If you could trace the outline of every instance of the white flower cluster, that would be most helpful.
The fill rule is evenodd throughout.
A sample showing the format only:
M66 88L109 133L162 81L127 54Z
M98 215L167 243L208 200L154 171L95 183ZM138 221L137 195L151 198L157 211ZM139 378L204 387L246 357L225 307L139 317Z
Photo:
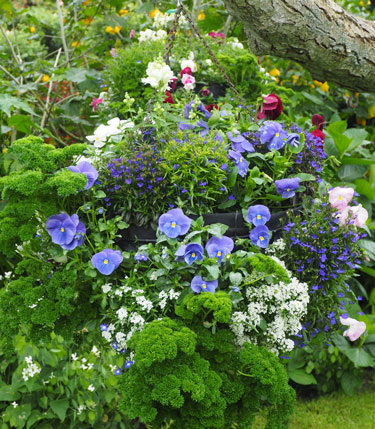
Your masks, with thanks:
M159 90L163 92L169 88L168 84L174 77L173 72L168 65L161 60L157 60L159 61L149 62L146 72L147 74L147 78L142 78L142 82L145 84L150 84L153 88L157 88Z
M153 27L155 28L159 28L166 27L168 24L173 22L175 18L175 13L164 14L160 12L157 12L154 18ZM179 26L184 26L187 22L186 18L182 15L179 18Z
M99 126L94 132L94 134L86 137L96 148L101 148L105 145L107 141L111 141L122 134L124 130L130 128L134 128L135 124L129 120L121 120L117 117L108 121L107 125L101 124Z
M33 363L32 356L25 356L25 361L27 365L27 367L22 369L22 377L24 381L28 381L29 378L32 378L37 374L41 372L41 369L37 364Z
M156 31L149 29L144 30L146 31L140 31L139 36L139 42L156 41L165 40L168 36L166 31L162 30L158 30Z
M230 46L233 50L238 49L239 49L243 50L244 48L243 44L236 38L232 38L232 40L228 42Z
M280 238L267 247L266 252L267 254L272 255L279 254L279 253L284 251L286 247L286 243L284 239Z
M197 65L195 61L193 60L195 59L194 52L190 51L188 59L183 58L180 62L181 68L181 70L186 69L184 68L189 67L194 74L197 70Z
M290 279L290 283L280 282L276 284L268 284L249 286L243 289L244 295L245 311L240 311L233 313L231 328L235 335L235 341L241 347L245 342L258 343L262 342L268 349L277 354L281 351L286 352L290 351L294 348L294 343L291 337L297 334L302 328L301 321L307 311L307 306L309 301L308 284L299 282L288 270L287 272ZM274 256L271 257L285 269L285 264Z
M169 290L169 294L165 291L161 291L158 296L160 301L159 304L159 305L162 311L164 309L167 303L168 299L172 300L176 300L179 297L180 293L181 292L175 292L174 289L170 289L172 290Z

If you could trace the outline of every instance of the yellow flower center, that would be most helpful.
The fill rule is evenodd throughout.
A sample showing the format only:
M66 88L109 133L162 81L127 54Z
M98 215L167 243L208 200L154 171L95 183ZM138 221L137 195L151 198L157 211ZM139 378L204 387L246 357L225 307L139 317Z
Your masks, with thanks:
M278 137L279 137L279 133L276 133L275 136Z
M64 232L65 231L64 227L61 227L61 232Z
M206 284L203 284L202 287L203 288L205 289L206 288Z
M260 236L260 240L263 241L264 241L264 237L262 236Z
M240 162L243 162L242 156L240 159Z
M261 215L257 215L257 219L261 219Z
M108 264L108 260L106 258L104 261L104 264Z
M342 196L338 196L340 197L337 199L342 200Z
M176 223L174 222L173 221L171 225L173 229L174 228L176 227Z
M195 253L192 253L192 254L193 259L196 255Z
M290 192L290 188L287 188L287 192Z
M218 251L217 254L217 256L221 257L220 256L222 255L221 251Z

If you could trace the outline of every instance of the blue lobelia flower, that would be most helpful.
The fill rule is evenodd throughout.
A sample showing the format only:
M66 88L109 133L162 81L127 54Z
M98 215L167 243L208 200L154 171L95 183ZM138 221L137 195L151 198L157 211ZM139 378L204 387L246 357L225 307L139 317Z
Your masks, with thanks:
M295 147L297 148L300 144L300 135L297 133L292 133L287 136L286 144L291 145L289 146Z
M74 240L76 233L76 227L77 225L73 219L69 215L65 213L60 214L49 217L46 223L46 228L48 233L51 237L53 243L61 245L65 245L70 243Z
M252 223L252 224L256 226L263 225L268 222L271 216L269 210L266 206L262 205L253 205L255 206L250 206L248 209L248 221Z
M119 368L117 368L114 372L115 375L120 375L121 373L121 369Z
M269 233L269 229L264 225L260 225L255 228L250 232L250 236L249 236L253 244L262 248L266 248L268 246L270 238Z
M267 143L268 150L274 149L278 150L282 148L285 144L285 140L287 136L286 132L278 122L270 121L266 121L260 129L260 142L263 144Z
M292 178L277 180L275 182L277 192L284 198L290 198L294 196L295 195L295 191L297 190L299 186L300 178L296 177Z
M100 273L105 275L109 275L119 266L123 259L120 251L115 251L111 249L104 249L104 250L94 255L91 259L92 264Z
M61 244L62 249L71 250L81 245L84 241L86 233L86 230L85 225L81 222L76 214L72 214L71 219L75 225L76 229L76 231L75 235L73 239L70 243L66 244Z
M248 170L248 164L246 160L242 157L241 153L230 150L229 150L228 154L228 158L234 160L235 164L238 169L238 173L243 177L245 176Z
M147 254L143 253L137 253L134 257L134 258L137 262L146 261L148 260L148 258Z
M183 235L187 233L190 227L192 219L184 215L182 209L173 209L160 216L158 224L160 231L170 238L175 238L180 235Z
M230 130L227 134L228 139L232 142L232 147L234 151L240 152L240 153L245 151L250 152L255 152L255 150L252 144L244 137L240 134L233 134Z
M218 285L218 281L216 280L210 281L206 281L201 278L201 276L196 276L192 279L191 283L191 287L194 292L199 293L204 292L208 292L215 293L215 289L216 289Z
M187 264L191 265L195 260L199 260L202 261L203 259L203 254L204 250L202 246L200 244L196 243L189 243L191 244L179 246L179 249L175 252L176 260L181 262L185 261Z
M228 254L230 254L234 247L234 242L230 237L224 236L222 238L216 237L212 237L207 243L205 247L209 257L218 258L219 263L221 263L224 257Z
M134 363L133 361L127 360L126 359L124 366L125 369L129 369Z
M73 172L85 174L87 178L87 183L85 189L86 190L90 189L94 184L98 177L98 173L96 169L89 163L85 161L81 161L76 165L78 166L69 166L68 169Z

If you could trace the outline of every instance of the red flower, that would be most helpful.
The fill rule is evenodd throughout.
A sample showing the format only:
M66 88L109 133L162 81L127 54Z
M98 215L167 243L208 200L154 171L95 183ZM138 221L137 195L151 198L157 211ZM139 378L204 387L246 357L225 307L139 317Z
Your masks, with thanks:
M170 92L169 91L165 91L165 94L168 96L164 99L163 103L165 103L174 104L174 101L172 96Z
M181 77L185 74L187 74L191 76L192 76L192 71L190 67L187 67L182 70L180 72Z
M201 92L202 96L207 96L212 92L207 88L203 88Z
M214 104L210 104L206 106L205 105L206 110L210 112L215 108L215 109L219 110L219 109L218 105Z
M312 131L311 134L315 137L321 140L316 142L316 145L323 149L323 144L325 140L325 135L322 130L323 130L323 125L325 121L324 117L318 114L314 114L312 118L312 124L317 126L317 128Z
M176 87L177 78L174 78L169 81L169 85L171 90L174 91Z
M324 117L318 114L314 114L312 118L312 124L317 126L317 129L321 131L323 130L323 125L325 121Z
M263 97L263 103L262 108L259 112L258 110L257 119L263 119L267 116L270 120L274 120L279 117L283 110L283 105L281 100L278 96L274 94L270 94L270 95Z

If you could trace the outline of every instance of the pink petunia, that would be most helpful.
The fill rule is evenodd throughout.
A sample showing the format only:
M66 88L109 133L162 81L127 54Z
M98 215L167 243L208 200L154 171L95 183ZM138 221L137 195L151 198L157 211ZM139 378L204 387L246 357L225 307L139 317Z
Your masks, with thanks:
M355 222L355 225L359 227L364 227L368 218L368 213L366 209L360 204L358 205L350 208Z
M96 112L97 108L97 106L103 102L103 99L100 98L96 98L94 96L90 105L91 106L93 107L93 112Z
M356 340L365 332L366 328L366 324L363 322L358 321L349 317L345 319L344 318L340 316L340 320L341 324L345 325L350 327L345 331L344 331L343 335L349 337L350 341L354 341Z
M341 187L336 187L329 191L329 201L331 205L331 207L337 208L337 210L342 211L349 203L352 199L354 195L354 190L353 188Z
M194 88L195 84L195 77L191 75L187 74L183 74L181 80L186 90L191 90Z
M133 39L135 34L135 30L133 28L130 32L130 36L129 34L130 39Z

